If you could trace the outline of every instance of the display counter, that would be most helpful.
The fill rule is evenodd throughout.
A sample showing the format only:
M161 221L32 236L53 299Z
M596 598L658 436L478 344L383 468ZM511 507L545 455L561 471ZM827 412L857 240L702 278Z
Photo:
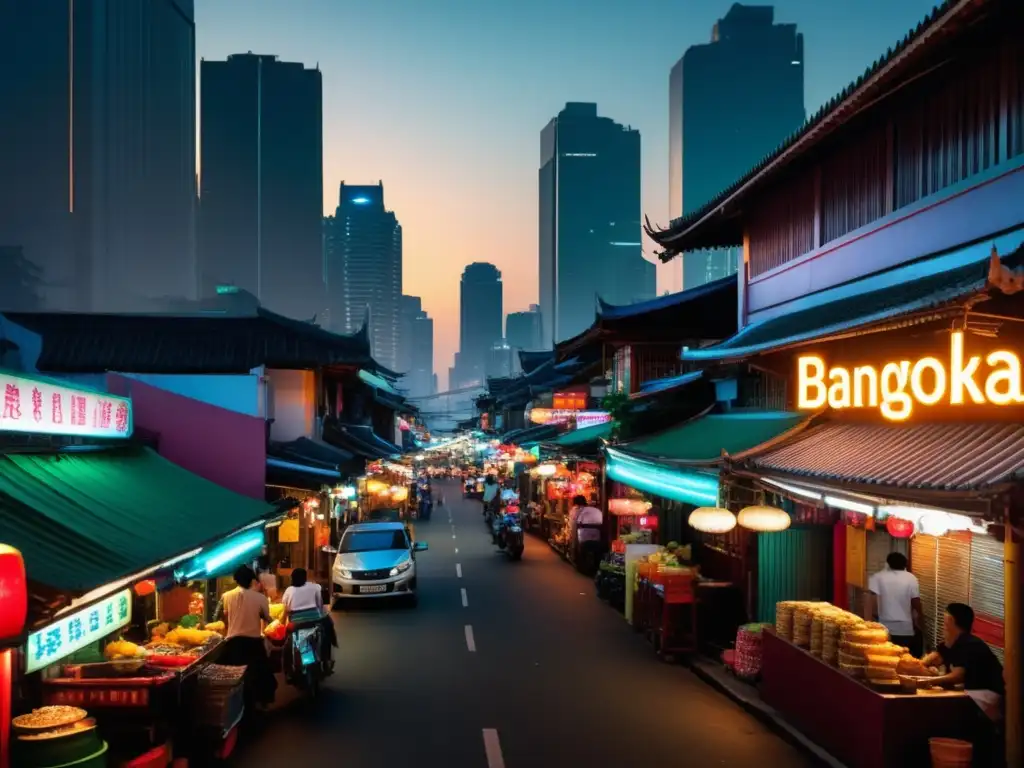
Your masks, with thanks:
M769 627L763 635L763 661L760 691L763 701L773 707L794 727L850 768L910 768L930 765L928 741L930 737L966 738L976 705L965 693L954 691L924 692L913 694L880 693L779 636Z

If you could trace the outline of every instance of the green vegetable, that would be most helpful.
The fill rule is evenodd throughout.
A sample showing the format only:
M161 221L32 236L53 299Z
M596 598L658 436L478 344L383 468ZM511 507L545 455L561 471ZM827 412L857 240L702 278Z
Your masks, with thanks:
M200 621L199 617L194 615L189 614L182 617L178 622L180 627L189 629L198 628Z

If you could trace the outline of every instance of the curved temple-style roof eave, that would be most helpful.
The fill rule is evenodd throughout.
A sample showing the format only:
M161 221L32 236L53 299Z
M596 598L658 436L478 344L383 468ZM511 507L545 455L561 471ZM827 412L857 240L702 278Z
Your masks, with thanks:
M685 250L713 246L712 242L699 245L682 242L715 217L726 215L728 206L762 180L765 176L792 159L840 125L850 113L856 111L873 90L897 72L924 44L944 31L947 24L965 12L994 0L945 0L893 47L868 67L860 76L824 105L796 131L744 175L698 210L672 222L665 228L655 227L646 215L644 228L647 235L665 250L657 255L662 262L667 262ZM715 243L721 245L738 243Z

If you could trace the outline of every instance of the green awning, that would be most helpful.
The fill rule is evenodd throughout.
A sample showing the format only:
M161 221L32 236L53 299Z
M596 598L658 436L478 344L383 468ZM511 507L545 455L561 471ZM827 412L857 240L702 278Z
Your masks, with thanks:
M272 516L275 508L267 502L242 496L191 473L146 448L133 448L52 454L16 454L0 456L0 542L16 547L24 554L29 580L63 591L84 592L161 563L230 534L255 521Z
M615 425L615 421L608 421L603 423L574 430L566 433L554 440L551 444L560 448L577 448L609 438Z
M732 455L739 454L773 440L808 421L807 414L784 412L748 411L734 411L720 414L708 414L683 423L662 432L621 445L619 449L633 455L649 459L692 464L711 464L720 459L723 452Z

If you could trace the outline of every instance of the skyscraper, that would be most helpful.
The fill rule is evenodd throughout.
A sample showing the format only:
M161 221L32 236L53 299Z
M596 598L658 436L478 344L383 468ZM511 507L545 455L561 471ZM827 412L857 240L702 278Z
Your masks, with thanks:
M404 375L402 384L410 397L420 397L433 394L433 321L423 309L420 297L402 295L400 309L399 348L397 358L396 370Z
M0 101L5 116L0 121L0 247L21 247L24 257L42 270L44 302L54 309L122 311L147 309L150 299L169 295L192 300L196 296L195 229L195 29L192 0L141 0L117 3L73 2L66 0L6 1L0 4Z
M494 265L482 262L474 262L466 267L461 278L460 289L460 348L456 371L459 386L485 381L493 344L502 340L503 298L501 273Z
M542 320L539 305L530 305L529 311L509 313L506 317L505 328L505 339L509 347L515 350L524 350L535 351L543 349L542 334Z
M805 119L803 38L794 24L774 24L774 7L734 5L714 27L710 43L690 47L671 70L669 102L670 182L670 216L675 219L697 210L749 170L799 128ZM735 273L737 252L730 249L690 253L663 268L675 271L666 286L673 291L689 288Z
M628 304L655 296L655 266L643 257L641 241L641 141L639 132L598 115L596 103L569 103L542 131L539 179L539 234L540 298L544 346L569 338L587 328L594 321L597 296L613 304Z
M375 360L393 370L398 366L402 280L402 229L394 213L385 209L383 184L355 186L341 182L339 204L334 217L329 217L325 224L325 270L332 329L339 333L353 333L360 330L369 312L371 346Z
M300 63L280 62L276 56L245 54L230 55L226 61L201 61L201 195L200 202L202 289L208 296L219 285L230 284L253 293L267 309L302 320L323 314L325 301L322 235L323 182L322 161L322 77L319 69L308 69Z

